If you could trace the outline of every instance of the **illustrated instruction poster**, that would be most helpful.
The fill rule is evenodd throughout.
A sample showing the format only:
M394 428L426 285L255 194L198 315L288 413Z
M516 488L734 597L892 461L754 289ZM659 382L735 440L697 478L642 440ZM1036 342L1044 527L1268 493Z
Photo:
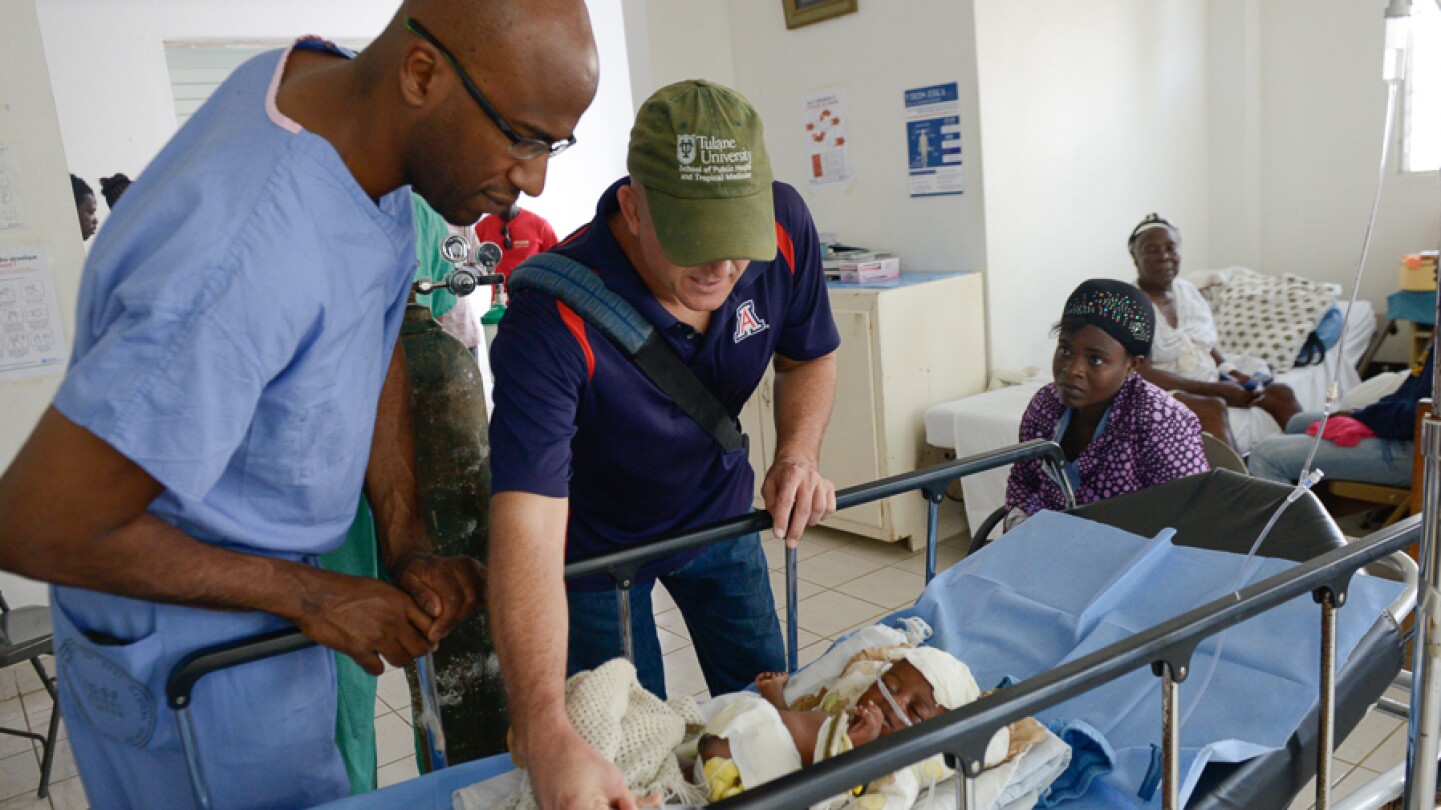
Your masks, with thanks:
M910 197L963 194L960 116L957 82L905 90L905 99Z
M839 89L832 89L808 96L802 103L803 134L810 165L809 182L812 188L840 187L850 183L851 175L843 91Z
M0 382L62 372L66 364L65 349L53 277L43 246L0 247Z

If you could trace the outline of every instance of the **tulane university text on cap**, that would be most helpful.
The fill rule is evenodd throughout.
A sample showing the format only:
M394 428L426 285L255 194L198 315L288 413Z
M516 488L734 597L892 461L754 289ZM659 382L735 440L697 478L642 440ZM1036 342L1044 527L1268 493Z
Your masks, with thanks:
M644 189L659 242L668 259L679 266L693 266L729 259L772 260L777 252L772 187L773 177L758 114L745 98L733 90L701 80L689 80L660 89L643 104L632 130L627 165L633 182Z

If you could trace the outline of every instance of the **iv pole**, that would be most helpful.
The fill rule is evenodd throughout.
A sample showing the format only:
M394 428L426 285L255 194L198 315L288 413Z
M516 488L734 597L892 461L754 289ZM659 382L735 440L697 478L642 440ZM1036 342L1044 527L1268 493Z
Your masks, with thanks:
M1423 533L1420 543L1420 577L1415 622L1413 681L1408 729L1408 745L1403 803L1407 810L1434 808L1437 777L1438 737L1441 733L1441 645L1441 591L1441 422L1434 405L1426 414L1421 429L1421 452L1424 458L1422 517ZM1410 14L1409 3L1404 0L1392 0L1387 10L1386 79L1404 69L1405 20ZM1432 403L1441 403L1441 365L1433 362ZM1437 324L1441 327L1441 295L1438 295Z

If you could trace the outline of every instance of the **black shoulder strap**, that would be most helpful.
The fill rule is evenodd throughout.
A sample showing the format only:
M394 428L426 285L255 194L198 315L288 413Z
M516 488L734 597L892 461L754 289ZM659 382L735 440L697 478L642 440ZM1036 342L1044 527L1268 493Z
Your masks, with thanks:
M531 257L512 271L508 284L510 291L530 289L551 295L564 303L614 343L659 388L685 413L711 435L726 452L747 447L747 438L716 397L695 375L659 332L623 298L607 288L602 280L590 268L557 253L542 253Z
M1326 355L1326 346L1317 333L1313 330L1307 336L1298 356L1297 366L1319 365L1324 363Z

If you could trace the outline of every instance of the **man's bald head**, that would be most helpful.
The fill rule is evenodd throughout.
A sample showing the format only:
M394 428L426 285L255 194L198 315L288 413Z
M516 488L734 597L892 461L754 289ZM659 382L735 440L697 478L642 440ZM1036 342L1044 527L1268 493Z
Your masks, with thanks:
M543 186L548 157L518 160L508 153L510 141L467 92L455 68L426 40L407 27L407 19L416 22L442 44L498 114L521 137L553 142L572 136L578 119L594 98L598 83L598 58L584 0L406 0L389 26L363 55L365 82L382 95L394 94L404 127L404 177L448 220L462 225L509 206L521 191L537 196Z
M484 92L484 73L493 70L527 73L548 70L556 73L550 79L565 82L588 82L593 95L598 75L598 61L588 13L584 0L406 0L389 28L403 27L405 18L410 17L418 20L439 37L468 70Z

